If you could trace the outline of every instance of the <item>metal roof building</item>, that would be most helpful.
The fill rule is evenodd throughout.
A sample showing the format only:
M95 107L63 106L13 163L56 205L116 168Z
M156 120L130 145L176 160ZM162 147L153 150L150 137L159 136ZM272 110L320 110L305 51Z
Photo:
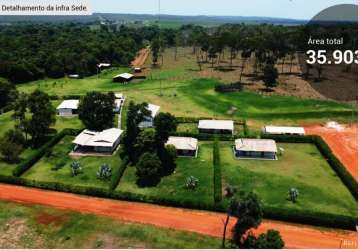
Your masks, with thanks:
M265 126L262 130L264 134L281 135L305 135L305 129L302 127L297 127L279 126Z
M237 158L246 159L262 159L273 160L277 159L277 146L275 141L273 140L261 139L239 139L235 140L235 154Z

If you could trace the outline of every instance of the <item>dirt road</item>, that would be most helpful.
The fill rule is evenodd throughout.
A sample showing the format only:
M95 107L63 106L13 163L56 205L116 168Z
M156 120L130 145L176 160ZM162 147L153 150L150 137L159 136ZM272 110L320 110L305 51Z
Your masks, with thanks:
M344 165L354 178L358 181L358 127L348 127L342 131L338 131L334 129L326 128L319 125L311 125L309 126L305 126L306 133L313 135L320 135L326 142L332 150L336 156Z
M77 195L9 185L4 184L0 184L0 199L10 201L28 204L38 204L85 213L91 213L103 216L108 216L114 219L139 223L150 224L161 227L187 231L218 237L221 237L222 231L222 220L226 215L218 213L199 211L195 211L187 209L172 208L139 203L118 201L82 196ZM340 230L321 230L317 228L300 225L269 221L265 221L257 231L262 233L268 229L275 229L280 231L286 243L286 247L291 248L336 248L354 245L357 249L358 239L358 233ZM234 222L232 219L230 227Z
M131 62L131 65L134 67L142 67L142 66L145 62L149 54L149 51L151 51L147 48L143 48L145 49L140 50L137 54L136 58Z

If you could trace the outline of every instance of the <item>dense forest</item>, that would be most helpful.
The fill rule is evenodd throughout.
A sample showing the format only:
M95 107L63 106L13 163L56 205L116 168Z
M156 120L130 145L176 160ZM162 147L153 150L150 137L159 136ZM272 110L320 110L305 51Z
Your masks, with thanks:
M105 26L96 30L91 30L90 26L75 24L49 25L32 24L34 25L0 26L0 77L6 78L15 83L22 83L46 77L57 78L62 77L66 74L77 74L85 76L97 73L96 65L100 62L107 62L117 65L127 65L132 60L136 53L143 45L146 32L142 32L122 26L120 29L113 30Z
M108 62L116 66L129 64L141 47L151 43L153 52L157 60L163 50L167 47L192 46L200 67L201 62L219 63L222 53L229 49L231 58L240 57L245 64L245 58L254 57L257 70L262 70L268 62L275 62L279 60L292 60L298 51L304 51L308 49L307 42L310 37L316 38L325 37L344 37L343 49L355 48L358 31L357 27L352 25L345 25L329 27L311 25L299 26L261 25L229 24L213 27L205 27L194 25L184 25L178 29L162 28L155 26L130 27L122 25L102 25L93 30L90 25L69 23L65 24L22 24L7 26L0 26L0 76L14 83L22 83L47 77L54 78L59 78L69 74L78 74L83 77L97 73L97 64L101 62Z

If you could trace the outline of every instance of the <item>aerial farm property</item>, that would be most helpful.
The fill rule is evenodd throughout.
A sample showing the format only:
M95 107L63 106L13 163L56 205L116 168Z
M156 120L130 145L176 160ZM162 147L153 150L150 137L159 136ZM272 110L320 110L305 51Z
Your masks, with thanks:
M322 82L329 84L337 80L339 69L328 66L317 74L315 67L306 70L300 63L301 44L293 38L306 35L303 28L277 25L185 25L180 28L166 28L150 25L141 25L137 23L126 26L115 24L61 24L30 26L0 27L0 37L13 38L7 31L13 28L20 34L13 44L6 43L0 38L1 47L24 46L29 30L49 39L30 40L41 47L50 40L48 46L55 47L65 38L64 58L55 61L57 54L47 58L48 65L41 68L36 55L25 64L11 64L17 58L7 61L6 72L0 71L0 84L9 89L6 103L0 107L0 199L18 201L55 207L41 209L36 206L19 208L21 218L28 214L36 214L32 218L41 224L38 230L45 232L44 226L69 224L63 235L46 235L57 239L55 245L11 244L0 238L4 246L83 248L102 247L151 247L217 248L230 241L232 246L241 247L230 234L236 220L228 220L227 238L221 241L223 225L227 214L239 221L240 217L230 210L234 200L250 197L259 200L262 222L251 229L258 235L272 229L279 231L286 247L293 248L322 246L338 248L341 240L357 239L355 228L358 217L358 177L357 170L358 148L358 130L353 101L348 100L351 93L343 92L336 98L320 90ZM138 237L131 237L128 245L114 245L116 237L124 237L126 231L143 233L144 246ZM0 207L10 211L8 216L16 216L12 204L0 201ZM347 77L350 84L354 80L358 65L352 65ZM72 236L71 230L76 230L75 221L83 228L83 235ZM114 232L96 241L98 233L112 230ZM303 240L300 229L312 237L308 241ZM81 244L61 239L74 236ZM89 238L88 245L84 244L86 235L94 235L94 229L97 235ZM77 56L73 54L78 49L88 51ZM135 224L117 224L117 220L131 222ZM5 221L5 214L0 211L0 222ZM58 212L56 208L67 209L72 212ZM40 54L45 58L48 51L44 49ZM91 217L87 212L106 217ZM150 241L152 235L157 235L158 240ZM255 40L260 33L263 39ZM1 62L6 58L0 53ZM27 57L19 52L18 57ZM40 196L49 197L41 201ZM166 239L168 231L171 238Z

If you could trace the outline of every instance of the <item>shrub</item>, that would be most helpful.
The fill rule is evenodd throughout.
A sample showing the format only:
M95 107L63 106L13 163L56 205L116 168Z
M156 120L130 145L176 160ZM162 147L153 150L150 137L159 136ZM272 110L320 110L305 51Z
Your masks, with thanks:
M213 158L214 178L214 199L215 203L219 203L222 199L222 176L221 169L220 156L219 141L217 140L215 140L213 144Z
M187 189L194 190L196 189L199 183L199 179L198 179L193 176L191 176L187 178L186 181L185 186Z
M97 173L97 178L103 180L107 180L111 177L112 173L112 169L110 168L108 164L102 164L99 168L98 172Z
M73 161L75 162L72 162L70 166L71 168L71 170L72 176L76 176L80 173L82 169L80 163L77 161Z
M218 92L224 93L231 92L237 92L242 91L242 84L238 82L239 83L223 84L219 84L215 86L215 91Z

